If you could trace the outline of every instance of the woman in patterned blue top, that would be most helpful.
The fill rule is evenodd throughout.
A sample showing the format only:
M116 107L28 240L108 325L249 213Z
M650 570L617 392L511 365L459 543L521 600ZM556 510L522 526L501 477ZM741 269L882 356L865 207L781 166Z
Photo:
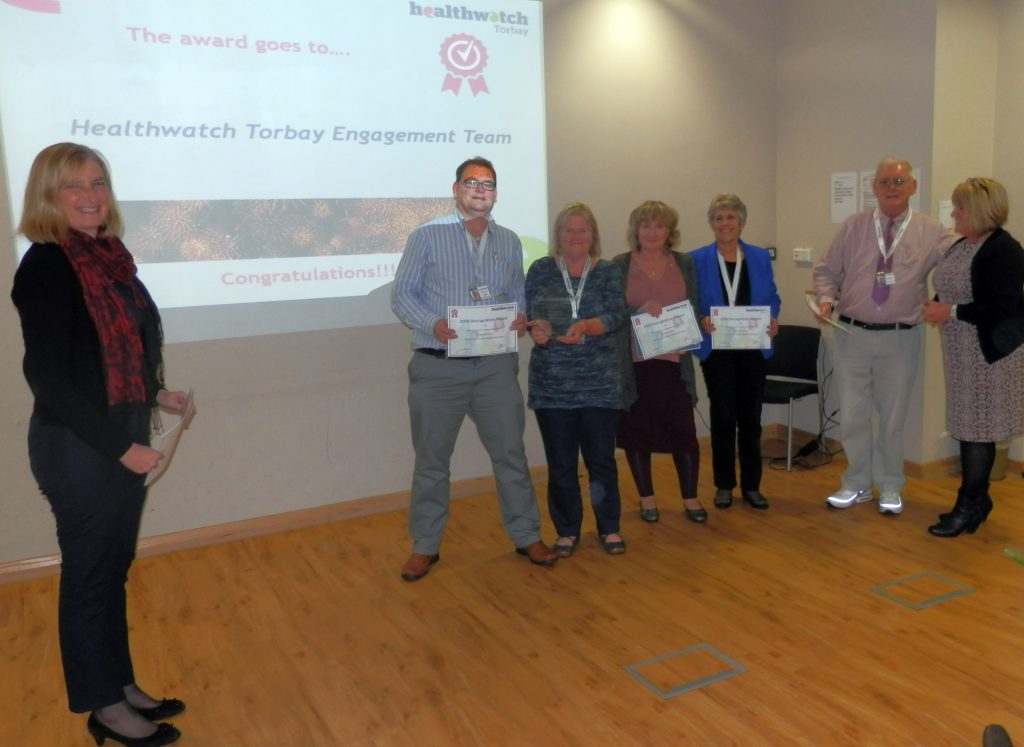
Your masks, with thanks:
M571 556L579 540L583 516L582 496L578 477L578 464L581 452L589 474L590 498L603 548L612 555L626 551L619 531L620 501L614 442L621 411L631 404L632 371L622 364L621 350L626 314L620 268L598 258L601 250L598 229L592 211L583 203L571 203L562 210L554 224L551 256L537 260L530 268L526 280L526 299L530 333L534 343L530 364L528 407L535 410L548 464L548 508L558 535L554 550L561 558Z

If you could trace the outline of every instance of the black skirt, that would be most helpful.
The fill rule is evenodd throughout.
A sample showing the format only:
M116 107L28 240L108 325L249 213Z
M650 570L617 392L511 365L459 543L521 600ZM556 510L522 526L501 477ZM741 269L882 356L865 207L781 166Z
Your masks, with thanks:
M634 363L634 372L639 398L621 418L617 436L617 447L627 450L660 453L674 453L686 451L696 445L696 432L691 399L680 376L679 363L656 359Z

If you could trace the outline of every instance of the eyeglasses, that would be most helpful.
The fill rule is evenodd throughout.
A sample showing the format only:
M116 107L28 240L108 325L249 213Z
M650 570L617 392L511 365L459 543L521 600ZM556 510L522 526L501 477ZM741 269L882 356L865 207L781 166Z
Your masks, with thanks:
M494 191L496 188L496 182L488 180L486 181L481 181L473 178L463 179L460 183L462 186L468 189L477 189L478 187L486 191Z
M893 186L899 187L905 184L908 180L901 177L897 177L895 178L883 178L878 180L877 184L883 188L889 188Z

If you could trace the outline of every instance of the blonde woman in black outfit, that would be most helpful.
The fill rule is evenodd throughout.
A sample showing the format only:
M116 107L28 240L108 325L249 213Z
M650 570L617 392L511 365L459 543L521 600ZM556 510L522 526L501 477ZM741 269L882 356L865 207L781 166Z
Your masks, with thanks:
M181 700L152 698L136 684L128 641L125 583L134 554L146 490L145 477L164 457L148 445L150 417L155 406L183 413L188 401L186 392L165 390L162 379L160 315L137 275L133 259L119 239L123 224L110 182L109 168L100 154L82 145L60 143L42 150L31 167L19 231L33 242L16 272L12 297L20 316L25 346L24 372L34 397L28 440L31 469L54 514L62 559L58 615L61 654L70 709L77 713L91 712L86 726L98 745L108 739L136 747L150 747L174 743L181 734L172 724L154 723L183 712Z

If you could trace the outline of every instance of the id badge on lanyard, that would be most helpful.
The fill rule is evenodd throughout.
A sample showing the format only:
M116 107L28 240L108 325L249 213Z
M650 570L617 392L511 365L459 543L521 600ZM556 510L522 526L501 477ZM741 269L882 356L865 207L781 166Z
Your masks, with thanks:
M469 294L472 299L476 301L486 301L491 299L492 295L487 284L482 282L482 268L484 255L489 231L485 229L478 242L466 230L466 236L469 247L474 260L475 278L475 285L469 288Z

